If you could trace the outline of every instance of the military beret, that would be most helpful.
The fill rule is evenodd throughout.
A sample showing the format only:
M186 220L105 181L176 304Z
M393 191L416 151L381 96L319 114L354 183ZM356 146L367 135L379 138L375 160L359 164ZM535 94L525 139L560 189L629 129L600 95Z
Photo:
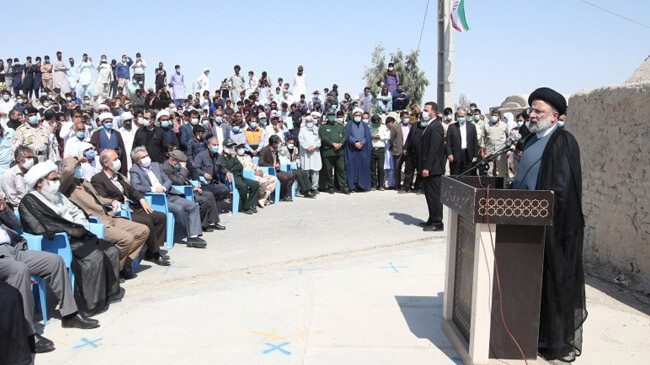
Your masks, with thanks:
M559 112L560 115L566 114L567 104L565 97L561 94L547 87L542 87L537 89L531 93L528 99L528 103L532 106L532 103L536 100L541 100L546 102Z

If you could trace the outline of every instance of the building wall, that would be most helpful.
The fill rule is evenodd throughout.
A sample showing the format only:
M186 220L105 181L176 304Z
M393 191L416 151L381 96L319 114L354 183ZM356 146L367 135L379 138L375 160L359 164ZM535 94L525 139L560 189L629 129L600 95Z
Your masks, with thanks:
M606 270L630 279L631 286L650 293L650 82L608 86L596 89L579 91L570 98L566 129L576 137L580 145L583 180L583 209L586 221L584 255L585 260L590 267L596 270Z

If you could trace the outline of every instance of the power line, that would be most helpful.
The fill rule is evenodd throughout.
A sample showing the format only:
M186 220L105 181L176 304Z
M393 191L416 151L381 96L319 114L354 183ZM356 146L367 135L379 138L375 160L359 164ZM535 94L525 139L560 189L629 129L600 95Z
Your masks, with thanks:
M650 26L647 25L631 19L613 12L611 11L589 2L584 0L578 0L580 1L591 6L606 12L623 19L641 26L650 29Z
M418 54L419 52L420 46L422 38L424 28L428 11L429 5L430 0L427 0L427 2L426 6L423 20L420 34L417 49Z

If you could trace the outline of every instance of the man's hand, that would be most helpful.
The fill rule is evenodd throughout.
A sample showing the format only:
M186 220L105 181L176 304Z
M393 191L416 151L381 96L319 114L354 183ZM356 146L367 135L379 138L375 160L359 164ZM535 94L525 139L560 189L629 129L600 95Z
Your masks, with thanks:
M209 181L212 180L212 176L208 173L205 173L203 176L205 179Z
M448 155L448 158L449 162L453 162L452 163L454 162L454 158L453 155Z
M362 150L363 144L360 142L356 142L355 145L356 148L360 150L361 148Z
M274 163L274 166L276 170L280 169L280 164L278 163Z
M342 145L343 144L337 143L332 143L333 148L336 150L340 149Z
M193 191L200 194L202 192L201 188L197 187L196 187L192 189L194 190Z
M263 172L260 170L256 170L255 173L255 175L261 177L263 176Z
M475 156L472 160L472 163L476 163L478 160L477 156L476 158Z
M146 214L150 214L154 211L147 201L144 198L139 201L141 206L145 212Z
M121 211L121 203L119 201L115 200L114 199L111 203L111 205L113 209L114 212L116 213Z
M78 159L78 164L76 165L80 165L79 164L88 162L87 158L84 156Z
M315 149L315 147L313 146L311 146L307 148L307 151L310 153L314 151Z
M422 176L424 177L428 177L429 175L429 170L423 169L422 172Z
M229 171L226 175L226 180L227 178L228 182L232 183L232 175Z
M0 194L0 212L4 212L5 211L7 206L6 203L5 198L3 194Z
M155 192L160 193L164 193L165 191L164 187L160 186L159 186L155 188Z
M257 156L258 154L259 153L255 150L253 150L252 153L253 156Z
M380 139L379 135L373 134L371 134L371 139Z
M403 151L403 155L408 155L408 152L405 148Z
M483 151L481 151L481 159L485 159L485 152Z

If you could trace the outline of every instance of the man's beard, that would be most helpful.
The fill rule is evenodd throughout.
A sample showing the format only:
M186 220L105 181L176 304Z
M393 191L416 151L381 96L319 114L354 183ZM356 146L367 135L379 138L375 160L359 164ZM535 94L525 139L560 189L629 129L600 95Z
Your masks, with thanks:
M59 201L58 192L54 191L53 192L49 191L46 189L42 189L41 192L42 195L48 200L53 203L58 203Z
M544 131L553 126L551 117L549 115L549 117L543 120L539 120L536 118L531 118L529 122L526 123L526 124L528 128L531 133L538 133ZM535 125L531 125L531 122L535 122Z

